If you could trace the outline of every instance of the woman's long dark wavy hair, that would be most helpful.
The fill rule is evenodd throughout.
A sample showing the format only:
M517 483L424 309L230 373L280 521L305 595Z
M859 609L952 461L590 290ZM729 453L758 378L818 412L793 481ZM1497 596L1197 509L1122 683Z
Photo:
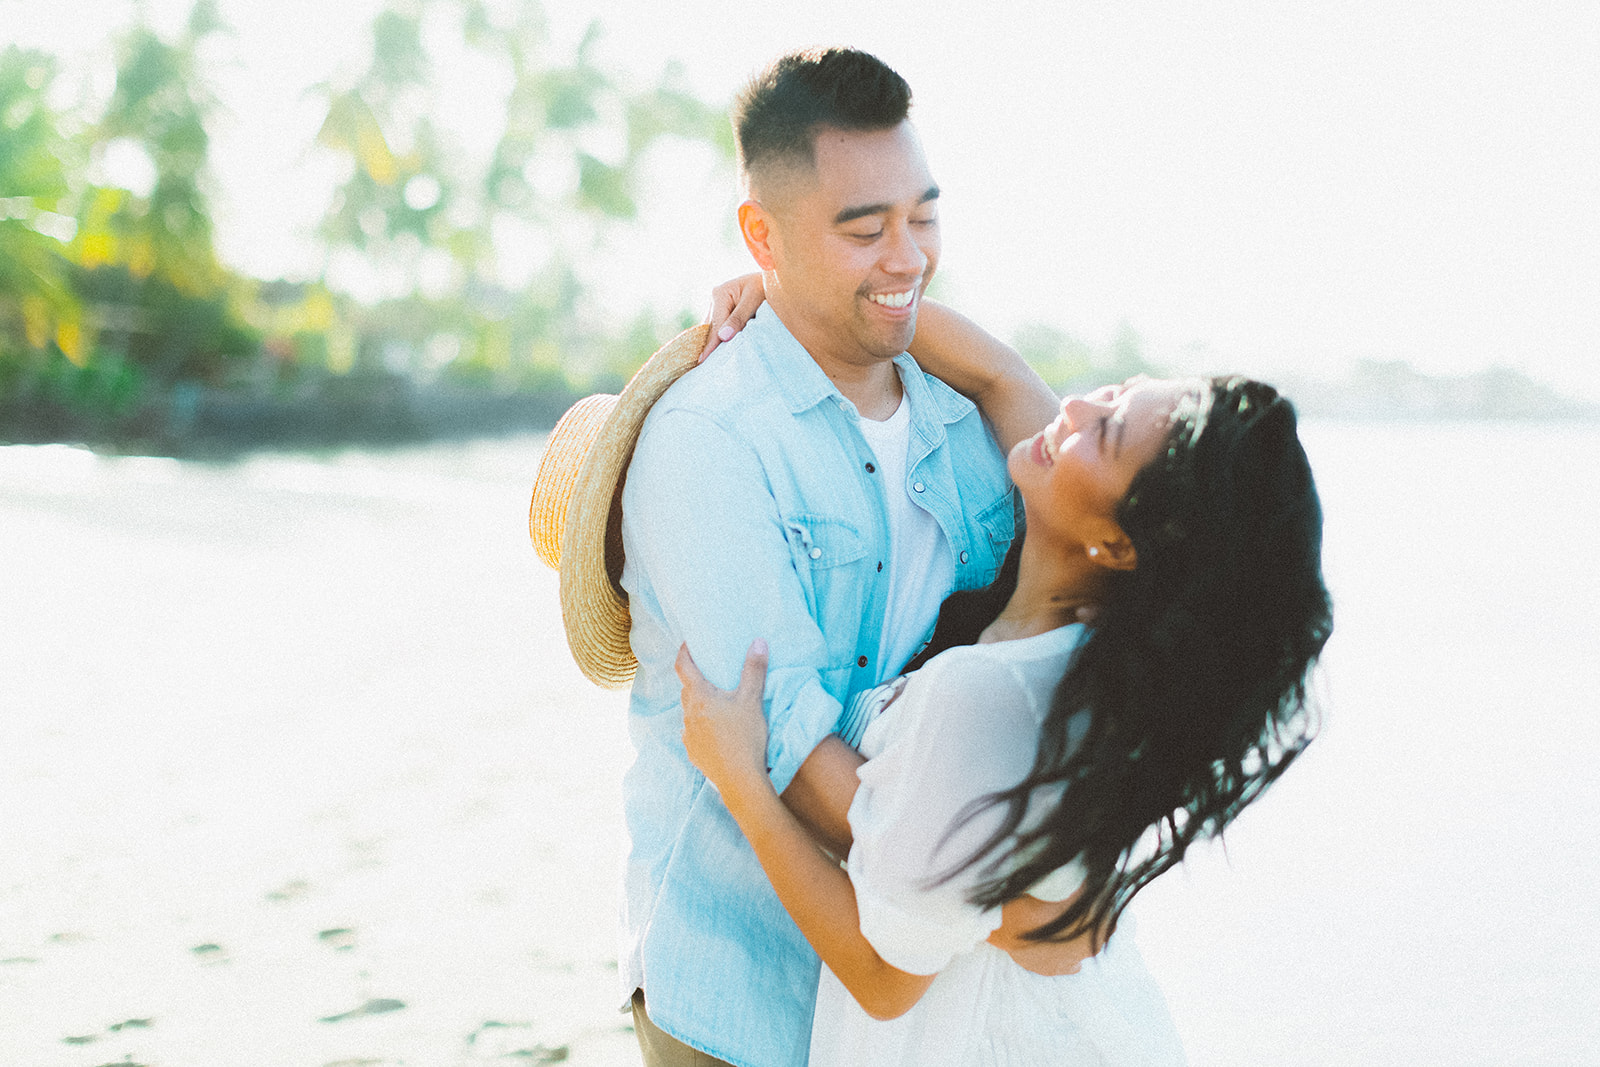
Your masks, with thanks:
M1320 572L1322 511L1291 404L1268 385L1237 377L1208 380L1197 401L1179 406L1167 450L1137 475L1115 516L1138 553L1135 569L1114 573L1102 610L1054 693L1033 771L1017 786L979 800L966 817L997 804L1006 810L1001 827L959 870L979 866L984 876L972 900L993 907L1024 894L1041 878L1077 858L1088 871L1083 891L1061 915L1027 935L1035 939L1070 936L1088 928L1108 937L1126 904L1148 883L1180 861L1191 843L1217 834L1283 773L1316 733L1307 697L1308 674L1332 631L1331 604ZM986 597L991 618L1010 593L998 581ZM935 639L941 645L963 637L954 623ZM1060 799L1042 819L1036 812L1042 795Z

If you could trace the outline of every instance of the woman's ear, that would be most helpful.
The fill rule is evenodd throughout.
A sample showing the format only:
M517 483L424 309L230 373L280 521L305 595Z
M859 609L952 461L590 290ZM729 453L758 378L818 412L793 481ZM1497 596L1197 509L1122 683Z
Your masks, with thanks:
M1113 570L1128 571L1135 569L1137 562L1137 553L1134 545L1124 532L1117 528L1086 545L1086 553L1093 562Z

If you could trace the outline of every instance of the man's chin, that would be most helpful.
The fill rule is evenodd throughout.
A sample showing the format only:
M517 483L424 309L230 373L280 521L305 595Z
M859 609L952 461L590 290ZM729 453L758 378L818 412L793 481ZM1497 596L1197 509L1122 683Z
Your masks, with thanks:
M892 359L907 351L915 333L915 317L913 313L903 328L882 333L877 336L872 351L883 359Z

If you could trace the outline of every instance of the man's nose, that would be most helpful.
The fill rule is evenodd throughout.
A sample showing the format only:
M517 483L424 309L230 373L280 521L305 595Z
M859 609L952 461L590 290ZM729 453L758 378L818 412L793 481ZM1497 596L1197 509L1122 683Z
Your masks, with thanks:
M898 275L921 275L930 261L907 224L891 226L882 266L887 273Z

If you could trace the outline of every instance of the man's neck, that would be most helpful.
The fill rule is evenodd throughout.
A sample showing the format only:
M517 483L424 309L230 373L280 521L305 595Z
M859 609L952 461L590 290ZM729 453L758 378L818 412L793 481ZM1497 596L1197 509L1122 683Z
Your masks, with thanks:
M851 364L840 365L836 368L813 354L813 357L841 394L850 400L862 417L876 421L888 420L898 409L903 399L903 387L893 361L885 361L865 367Z
M903 396L903 387L893 360L871 356L865 352L846 355L833 351L817 331L809 330L806 316L797 314L786 314L779 301L769 300L769 308L795 339L806 351L843 396L850 400L862 417L878 421L888 419L897 411Z

